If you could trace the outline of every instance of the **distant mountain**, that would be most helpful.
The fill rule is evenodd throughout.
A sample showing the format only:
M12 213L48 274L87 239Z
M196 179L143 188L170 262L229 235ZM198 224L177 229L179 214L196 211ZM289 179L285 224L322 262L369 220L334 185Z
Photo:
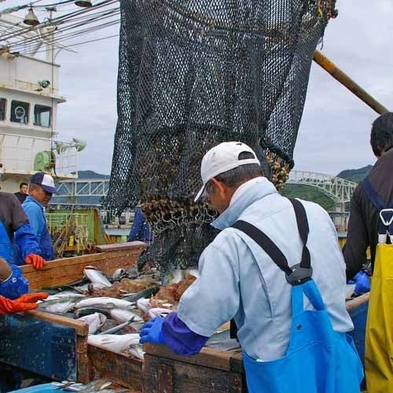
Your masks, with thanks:
M78 178L81 179L109 179L110 177L110 175L106 175L100 174L90 170L86 170L82 171L78 171Z
M358 183L362 181L368 174L372 168L372 164L358 169L350 169L341 171L337 176L338 177L354 182Z

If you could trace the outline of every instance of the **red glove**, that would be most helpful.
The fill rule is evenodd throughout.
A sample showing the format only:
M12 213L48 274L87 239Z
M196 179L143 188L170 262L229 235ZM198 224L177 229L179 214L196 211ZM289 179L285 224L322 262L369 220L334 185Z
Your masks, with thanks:
M46 262L42 257L36 254L30 254L25 258L25 262L28 264L32 264L34 268L38 270L41 269L42 269Z
M10 314L19 312L24 311L36 309L39 306L35 303L39 300L43 300L48 297L48 293L34 293L30 294L26 294L22 296L15 300L11 300L4 297L0 295L0 315Z

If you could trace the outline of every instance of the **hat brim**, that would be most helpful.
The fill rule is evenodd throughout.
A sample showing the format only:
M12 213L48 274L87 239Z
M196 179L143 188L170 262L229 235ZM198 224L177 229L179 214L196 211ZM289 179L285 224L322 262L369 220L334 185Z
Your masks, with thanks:
M194 199L194 202L198 202L198 199L199 201L201 197L205 194L206 184L206 182L199 191Z
M41 184L39 185L47 192L52 194L56 194L57 193L56 188Z

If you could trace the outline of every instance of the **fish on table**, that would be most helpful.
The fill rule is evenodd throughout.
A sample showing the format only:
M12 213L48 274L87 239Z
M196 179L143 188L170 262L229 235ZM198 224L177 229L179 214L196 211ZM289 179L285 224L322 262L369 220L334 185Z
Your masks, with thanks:
M80 318L77 319L86 322L89 326L89 334L93 334L97 332L103 325L106 322L107 318L104 314L96 312L95 313L80 317Z
M50 296L45 300L38 303L38 308L40 311L44 311L52 313L65 313L73 309L78 301L79 300L84 297L78 294L63 296L57 297L56 295Z
M138 349L142 350L142 345L138 343L140 338L139 333L129 333L120 335L114 334L90 335L88 337L88 344L92 345L99 346L106 348L113 352L120 353L130 353L130 349L131 347L135 350L135 354L141 355L141 353Z
M86 298L76 302L75 307L76 309L91 307L100 307L108 309L121 308L119 309L131 310L135 308L132 303L122 299L107 297L101 296L103 297L92 297Z
M88 278L93 285L95 284L99 284L99 287L102 288L106 287L110 287L113 285L112 284L106 276L99 270L93 266L86 266L83 271L84 275Z
M116 320L118 322L123 323L130 320L131 318L135 322L139 322L144 320L141 317L130 310L123 309L117 308L115 308L108 311L112 319Z

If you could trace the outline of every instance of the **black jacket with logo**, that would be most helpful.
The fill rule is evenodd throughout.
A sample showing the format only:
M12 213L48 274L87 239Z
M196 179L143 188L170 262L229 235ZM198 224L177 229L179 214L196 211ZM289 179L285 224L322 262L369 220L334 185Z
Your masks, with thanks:
M347 268L347 279L351 278L358 273L367 261L366 250L370 246L372 264L374 263L376 247L378 239L378 225L379 213L369 199L362 187L358 185L352 196L346 244L343 249L344 256ZM393 201L393 148L379 158L368 175L370 182L376 191L387 205Z

